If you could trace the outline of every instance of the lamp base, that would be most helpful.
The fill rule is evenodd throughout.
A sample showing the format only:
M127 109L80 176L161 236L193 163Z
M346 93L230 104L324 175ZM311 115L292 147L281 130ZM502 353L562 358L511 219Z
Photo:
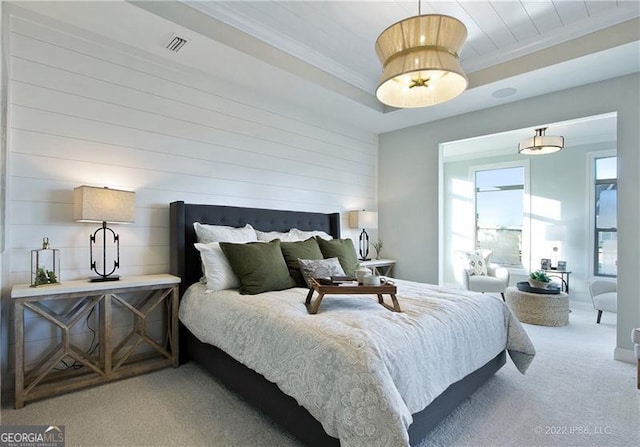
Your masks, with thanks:
M359 237L359 250L360 260L363 261L369 260L368 256L369 252L369 237L365 229L363 229Z
M359 261L369 261L372 259L370 258L359 258Z
M97 276L89 277L89 281L92 282L99 282L116 281L120 280L120 276L118 275L112 275L108 276Z

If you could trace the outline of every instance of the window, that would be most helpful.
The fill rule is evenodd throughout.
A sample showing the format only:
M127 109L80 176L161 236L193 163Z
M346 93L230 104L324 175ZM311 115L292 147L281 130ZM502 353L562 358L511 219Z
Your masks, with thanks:
M492 262L508 267L522 267L522 242L525 169L522 165L495 169L477 170L475 174L476 249L492 249Z
M595 229L594 250L594 275L601 276L617 277L617 156L595 158L595 193L594 210L595 220L594 225Z

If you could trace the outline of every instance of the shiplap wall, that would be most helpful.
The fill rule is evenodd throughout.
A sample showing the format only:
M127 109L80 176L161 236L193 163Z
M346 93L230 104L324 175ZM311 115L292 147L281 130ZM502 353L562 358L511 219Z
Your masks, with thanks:
M327 118L308 119L309 111L299 114L283 105L247 101L247 92L203 74L115 44L111 45L69 27L14 14L10 18L9 40L7 218L7 252L5 257L3 301L7 304L11 285L30 282L30 253L46 235L62 255L61 281L84 278L88 275L88 236L98 226L73 222L73 188L84 184L136 191L136 223L114 227L121 237L121 275L130 275L167 272L169 264L169 202L176 201L324 212L376 207L377 157L377 135L349 129L344 123L333 123ZM26 348L27 359L33 359L53 344L55 333L46 323L30 319ZM12 369L8 357L14 340L3 332L3 372ZM79 327L77 337L87 345L92 334ZM3 328L9 322L4 305ZM11 375L3 374L3 383Z

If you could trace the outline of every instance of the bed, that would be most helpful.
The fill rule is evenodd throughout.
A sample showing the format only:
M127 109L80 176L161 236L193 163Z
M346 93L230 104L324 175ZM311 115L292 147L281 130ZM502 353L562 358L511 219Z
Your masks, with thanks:
M308 231L321 230L336 238L340 238L340 215L336 213L328 214L208 205L198 205L173 202L170 206L170 241L171 273L181 278L180 295L197 288L202 272L199 252L193 246L197 242L193 222L240 227L249 224L259 231L287 231L292 228ZM218 347L202 341L203 335L196 336L181 323L180 342L181 361L193 361L203 366L229 388L243 397L307 445L341 445L337 437L329 436L321 424L308 409L297 402L305 400L296 395L297 400L282 391L280 386L265 378L266 373L260 374L242 363L250 363L245 359L237 360ZM435 426L505 364L507 350L522 372L526 369L534 354L534 350L516 318L511 318L507 309L504 314L505 332L509 335L504 345L496 348L486 361L460 379L450 384L425 407L410 414L404 443L419 444ZM304 312L304 291L282 293L295 301L295 293L302 293L299 305ZM447 295L448 291L432 287L432 292ZM345 442L344 437L343 444L357 445L357 442ZM411 308L410 299L406 298L405 304ZM407 290L414 286L407 282ZM292 318L303 318L294 313ZM399 288L399 298L403 304ZM241 300L232 299L229 303ZM484 322L478 322L480 328Z

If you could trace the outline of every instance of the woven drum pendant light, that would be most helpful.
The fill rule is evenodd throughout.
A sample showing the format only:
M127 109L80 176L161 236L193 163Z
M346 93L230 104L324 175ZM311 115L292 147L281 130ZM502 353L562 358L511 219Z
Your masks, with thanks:
M467 37L467 30L464 24L456 18L444 15L422 15L408 18L392 25L382 32L378 38L375 46L377 55L383 66L383 71L376 92L377 98L386 105L401 108L412 108L430 106L450 100L461 94L468 87L468 80L458 61L458 55Z

